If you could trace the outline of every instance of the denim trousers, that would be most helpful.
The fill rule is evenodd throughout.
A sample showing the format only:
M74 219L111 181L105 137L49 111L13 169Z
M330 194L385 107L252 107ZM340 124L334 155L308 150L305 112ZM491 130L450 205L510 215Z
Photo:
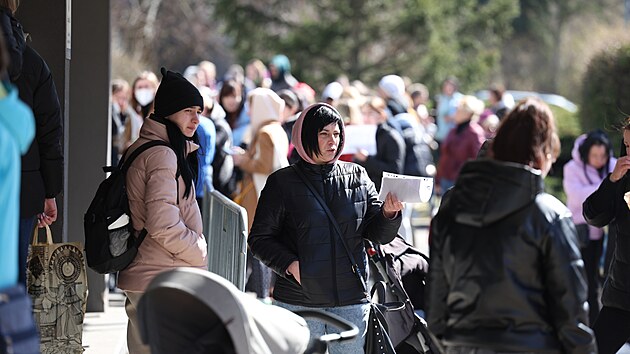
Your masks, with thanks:
M21 218L19 226L19 251L18 260L19 264L18 269L19 273L18 278L18 283L26 287L26 272L27 266L26 261L28 254L28 248L32 241L35 225L37 220L36 216L25 218Z
M275 300L273 304L279 306L291 311L302 310L320 310L337 315L356 325L359 330L359 334L355 339L348 341L330 343L328 349L328 354L360 354L364 353L364 340L370 307L369 303L335 307L319 308L301 306L288 304ZM325 334L332 333L339 333L340 329L316 320L306 319L307 324L310 331L310 340L312 341L320 337Z

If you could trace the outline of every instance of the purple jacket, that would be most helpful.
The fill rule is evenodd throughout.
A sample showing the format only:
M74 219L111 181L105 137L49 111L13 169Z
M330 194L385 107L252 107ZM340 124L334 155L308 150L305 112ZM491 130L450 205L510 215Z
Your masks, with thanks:
M586 173L585 175L584 164L581 159L578 149L586 138L586 133L578 137L575 142L572 151L572 159L564 165L564 170L563 187L567 197L567 205L572 213L572 219L576 225L587 224L582 213L582 205L588 196L597 190L603 179L608 177L608 172L602 177L600 177L596 169L590 165L586 165ZM598 240L603 236L603 232L601 228L589 226L591 240ZM609 172L612 172L616 163L616 159L611 156L609 166Z

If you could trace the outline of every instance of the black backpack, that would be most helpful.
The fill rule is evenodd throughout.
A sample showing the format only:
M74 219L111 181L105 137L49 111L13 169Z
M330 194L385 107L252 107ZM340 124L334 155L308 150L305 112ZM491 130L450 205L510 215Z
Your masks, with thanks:
M167 142L155 140L145 143L134 150L128 158L123 156L117 167L103 167L104 172L113 172L98 187L96 194L84 216L85 248L87 263L90 268L101 274L115 273L124 269L132 262L136 255L139 247L147 234L147 230L143 229L137 238L133 236L134 232L130 218L130 213L126 187L126 173L129 167L136 157L149 148L156 146L170 146Z

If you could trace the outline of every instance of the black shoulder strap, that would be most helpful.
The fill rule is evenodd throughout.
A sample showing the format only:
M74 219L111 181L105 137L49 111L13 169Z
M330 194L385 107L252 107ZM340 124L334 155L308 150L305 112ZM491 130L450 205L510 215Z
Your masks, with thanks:
M119 166L120 170L125 174L133 161L143 152L150 148L157 146L163 146L172 147L167 142L159 140L153 140L148 142L141 145L134 150L128 158L126 157L128 150L125 153L121 159Z
M308 188L326 213L340 239L346 251L348 257L352 265L352 271L356 274L359 279L365 293L367 294L367 286L364 279L360 268L346 243L342 233L338 224L332 213L312 184L307 178L301 170L297 163L292 165L292 167L303 181Z
M157 146L166 146L171 148L170 144L160 140L153 140L148 142L141 145L134 150L128 158L126 157L128 150L124 154L119 164L119 168L124 175L129 168L132 162L143 152L150 148ZM145 238L148 232L144 227L138 236L135 240L135 244L138 249Z

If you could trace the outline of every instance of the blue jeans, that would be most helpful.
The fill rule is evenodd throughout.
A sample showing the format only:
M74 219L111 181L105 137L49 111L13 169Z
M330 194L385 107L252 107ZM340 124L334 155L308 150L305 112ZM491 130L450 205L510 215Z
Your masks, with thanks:
M329 354L364 354L364 340L370 307L369 303L344 306L323 308L315 308L288 304L275 300L273 304L279 306L291 311L302 310L320 310L337 315L355 324L359 330L359 335L352 340L348 341L330 343L328 350ZM328 325L316 320L306 319L307 324L310 331L310 340L312 341L328 333L340 333L339 329L333 326Z
M26 270L27 266L26 261L28 253L28 247L32 241L33 233L35 225L36 220L36 216L26 218L21 218L19 228L19 236L18 277L18 283L26 287Z

